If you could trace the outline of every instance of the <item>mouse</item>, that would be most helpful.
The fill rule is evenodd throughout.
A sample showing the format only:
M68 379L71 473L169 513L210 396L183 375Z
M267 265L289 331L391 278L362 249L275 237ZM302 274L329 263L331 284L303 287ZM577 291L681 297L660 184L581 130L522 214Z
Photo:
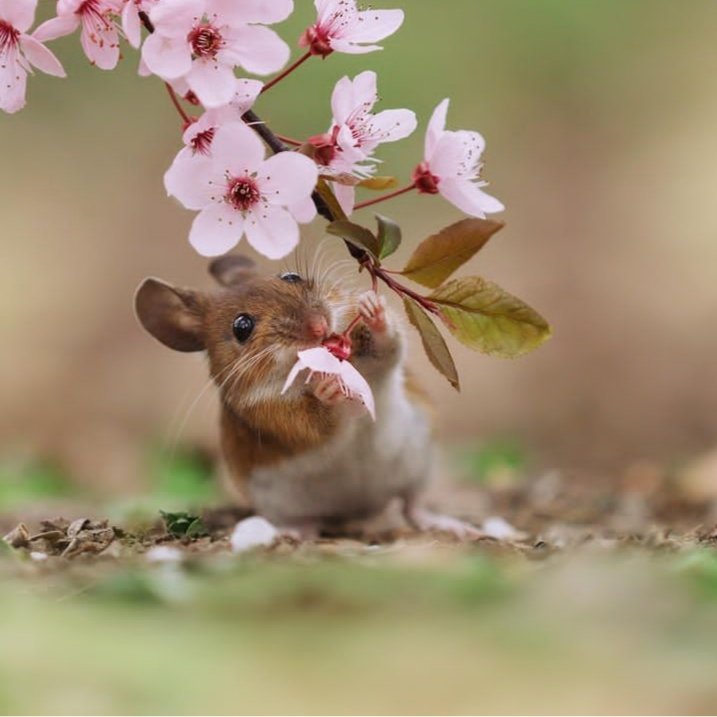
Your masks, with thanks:
M376 517L397 499L408 526L419 531L443 531L465 540L481 536L479 530L467 522L426 509L421 499L436 467L436 448L431 407L426 394L406 366L406 344L401 320L374 290L358 293L339 282L322 282L320 277L289 271L274 275L263 275L249 257L232 253L211 261L209 270L219 287L206 291L175 286L157 278L145 278L135 293L135 312L140 323L149 334L169 348L181 352L204 352L220 399L220 444L228 481L241 501L255 514L267 520L281 532L305 539L341 532L343 526ZM358 314L361 318L350 331L352 364L368 382L375 400L375 420L343 390L336 376L315 374L281 392L299 351L320 346Z

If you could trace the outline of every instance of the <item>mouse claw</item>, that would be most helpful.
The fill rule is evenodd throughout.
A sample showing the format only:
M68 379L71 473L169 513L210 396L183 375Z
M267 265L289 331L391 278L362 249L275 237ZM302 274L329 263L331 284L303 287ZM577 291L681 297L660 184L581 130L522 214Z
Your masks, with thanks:
M360 314L368 328L375 332L379 333L386 330L386 306L385 299L372 290L369 290L359 296L358 303L358 309Z

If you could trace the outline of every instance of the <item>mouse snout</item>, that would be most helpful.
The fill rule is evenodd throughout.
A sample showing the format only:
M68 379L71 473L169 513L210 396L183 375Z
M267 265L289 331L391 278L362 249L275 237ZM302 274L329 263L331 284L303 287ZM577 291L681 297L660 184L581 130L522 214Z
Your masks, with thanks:
M307 337L311 340L322 340L328 336L329 332L328 322L325 316L319 313L312 313L307 317L306 324L306 331Z

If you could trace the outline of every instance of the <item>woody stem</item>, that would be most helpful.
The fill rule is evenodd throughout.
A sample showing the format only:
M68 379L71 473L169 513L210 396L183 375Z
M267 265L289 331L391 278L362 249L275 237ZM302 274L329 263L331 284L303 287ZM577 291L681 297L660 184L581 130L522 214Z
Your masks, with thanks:
M416 187L416 183L411 183L410 185L373 199L356 204L354 208L356 210L371 206L388 200L401 195L410 191Z
M172 102L177 111L185 124L186 125L190 124L192 120L187 114L180 104L176 94L174 90L168 82L165 82L165 86Z
M267 83L262 87L261 93L265 92L289 75L313 55L308 50L304 55L300 56L297 60Z

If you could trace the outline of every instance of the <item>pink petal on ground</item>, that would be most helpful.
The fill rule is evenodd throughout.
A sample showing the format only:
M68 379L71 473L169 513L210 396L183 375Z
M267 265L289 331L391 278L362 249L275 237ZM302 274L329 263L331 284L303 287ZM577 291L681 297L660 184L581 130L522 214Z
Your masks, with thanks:
M504 210L504 205L498 200L482 191L477 183L461 178L442 179L438 185L439 193L446 199L467 214L481 218L485 218L485 214L499 212Z
M22 33L26 32L33 23L37 4L37 0L2 0L0 3L0 18Z
M23 108L25 104L27 74L24 68L19 64L16 52L0 54L0 109L8 113L13 113Z
M434 110L428 124L426 132L425 141L424 156L425 160L430 162L434 152L435 146L445 130L447 114L450 100L446 98L437 105Z
M272 24L283 21L293 12L294 6L293 0L208 0L207 7L207 14L212 15L216 13L222 21L232 25L238 25L252 23Z
M81 44L88 59L99 68L105 70L110 70L115 68L119 60L119 37L116 27L112 25L108 27L103 21L84 14L82 21L83 26L81 36Z
M161 0L149 11L149 17L155 27L155 32L164 36L185 39L192 27L196 18L201 18L205 11L205 0Z
M298 202L288 205L287 208L297 222L303 224L311 222L317 214L316 207L311 197L310 196Z
M232 122L218 128L212 142L212 154L215 159L215 167L220 167L235 176L254 173L262 164L265 154L264 146L254 131L241 122Z
M134 0L125 0L124 8L122 9L121 20L123 31L130 45L135 48L139 48L141 43L141 23L138 11L138 7Z
M46 21L36 28L32 35L36 39L41 42L44 42L68 35L75 31L80 25L80 18L73 14L56 17Z
M270 204L278 204L282 205L293 204L310 196L314 189L318 178L318 170L316 164L306 156L296 153L287 151L272 156L263 163L257 174L257 181L262 194Z
M20 40L21 47L28 61L34 66L49 75L60 77L67 77L64 69L55 55L40 42L31 36L27 35L21 35Z
M226 253L238 243L243 233L244 220L241 213L224 204L214 204L199 213L195 219L190 230L189 241L198 253L204 256L216 256Z
M168 195L174 197L188 209L195 210L200 210L208 206L212 202L212 198L222 194L221 186L224 180L222 175L213 173L211 160L207 157L200 155L193 155L190 149L185 146L176 156L172 164L164 176L164 185ZM218 191L216 182L221 183Z
M396 32L401 26L404 20L404 11L399 9L389 10L367 10L359 12L357 19L346 34L346 38L354 42L377 42Z
M213 59L195 59L189 72L186 77L189 86L204 106L208 108L216 108L228 104L234 96L236 81L232 68Z
M192 69L191 49L185 38L171 38L155 33L147 37L142 47L142 59L149 70L164 79L173 80L182 77Z
M333 183L332 187L337 200L341 208L348 217L353 213L355 204L355 187L337 183Z
M247 214L245 225L247 240L254 249L270 259L279 259L285 257L295 248L299 241L299 230L295 219L285 208L275 206L261 207Z
M413 111L405 109L396 109L392 110L385 110L376 114L370 121L371 137L377 142L391 142L403 139L409 136L416 129L417 123L416 115Z
M261 75L269 74L280 70L288 61L290 54L289 46L272 30L261 25L248 25L230 29L226 36L227 46L219 53L224 61L229 61L233 64L239 64L251 73Z

